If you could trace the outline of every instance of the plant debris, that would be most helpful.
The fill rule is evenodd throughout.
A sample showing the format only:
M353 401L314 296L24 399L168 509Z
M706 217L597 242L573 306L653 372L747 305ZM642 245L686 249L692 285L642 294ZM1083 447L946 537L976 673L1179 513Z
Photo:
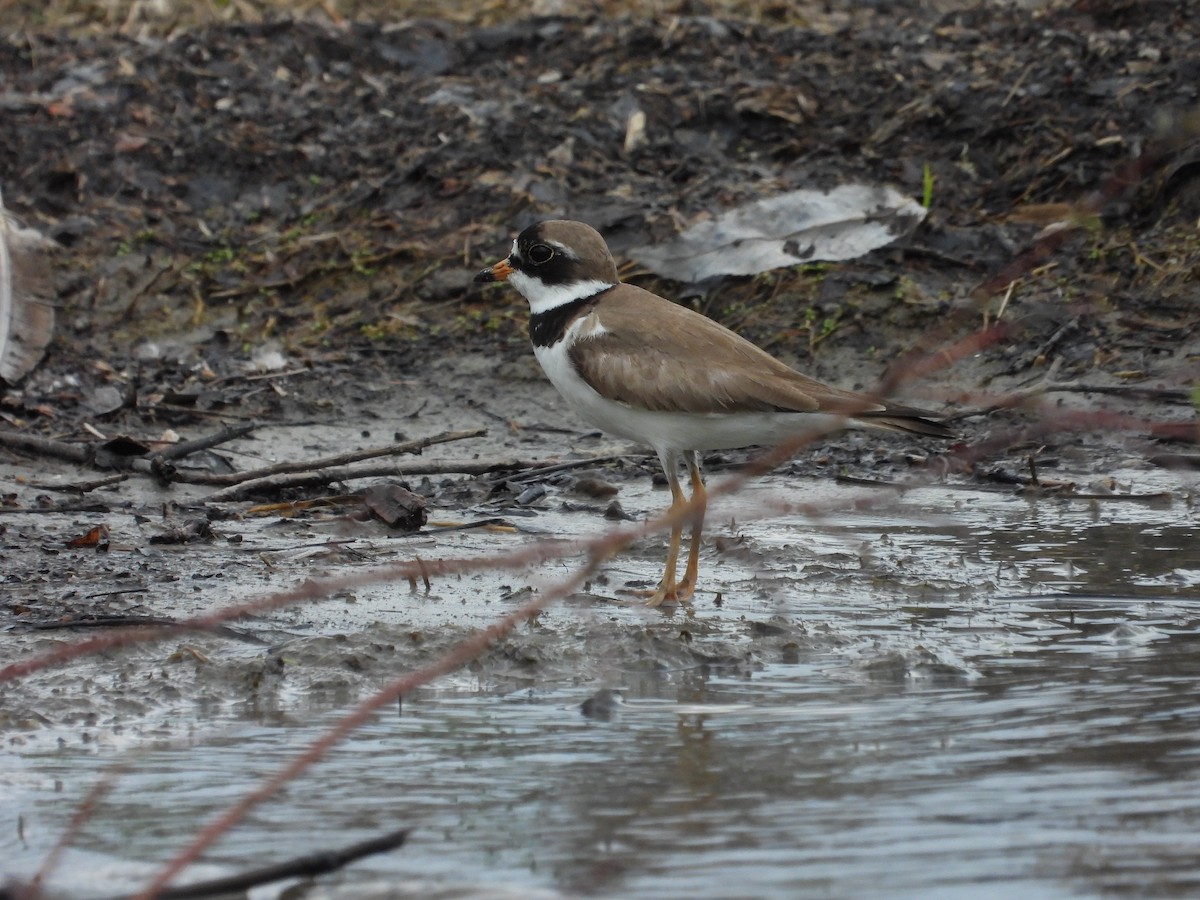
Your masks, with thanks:
M862 185L842 185L828 191L798 190L751 202L693 226L665 245L637 248L631 252L632 257L658 275L687 283L728 275L754 275L774 269L806 263L854 259L906 236L926 217L922 205L891 188Z

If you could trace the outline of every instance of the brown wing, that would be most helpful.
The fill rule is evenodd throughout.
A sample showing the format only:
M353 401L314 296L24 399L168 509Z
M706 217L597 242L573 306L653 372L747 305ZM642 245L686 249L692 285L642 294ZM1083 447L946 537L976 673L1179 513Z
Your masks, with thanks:
M779 411L844 413L854 415L884 414L889 409L868 396L834 388L797 372L738 335L706 317L631 285L622 285L608 293L596 309L586 317L570 356L578 372L596 391L611 399L649 410L712 413L736 411L770 412Z

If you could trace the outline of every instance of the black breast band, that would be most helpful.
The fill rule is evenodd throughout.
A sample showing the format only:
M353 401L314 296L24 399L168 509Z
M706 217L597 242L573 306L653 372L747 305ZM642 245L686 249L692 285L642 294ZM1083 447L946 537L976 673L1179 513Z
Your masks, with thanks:
M561 305L545 312L533 314L529 322L529 333L534 347L546 347L552 345L562 338L570 324L581 312L593 304L613 286L609 286L594 294Z

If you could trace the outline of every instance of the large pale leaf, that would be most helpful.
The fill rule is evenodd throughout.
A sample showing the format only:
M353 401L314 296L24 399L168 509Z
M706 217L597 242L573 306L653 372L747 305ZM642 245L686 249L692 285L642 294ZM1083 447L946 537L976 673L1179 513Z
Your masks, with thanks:
M658 275L684 282L694 282L720 275L751 275L781 267L822 260L831 261L855 258L910 233L926 215L923 206L888 186L845 185L826 191L803 189L752 202L695 225L667 244L633 250L632 257Z
M7 213L0 194L0 379L10 384L19 380L36 366L52 336L54 324L54 308L31 295L26 286L28 271L36 265L38 251L54 243L36 231L19 227Z

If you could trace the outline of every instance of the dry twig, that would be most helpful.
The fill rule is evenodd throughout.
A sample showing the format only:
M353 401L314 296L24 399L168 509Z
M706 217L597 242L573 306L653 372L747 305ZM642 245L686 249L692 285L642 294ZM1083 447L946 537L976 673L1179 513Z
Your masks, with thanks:
M214 494L208 499L212 502L222 502L243 497L250 493L299 486L310 486L363 477L378 477L390 475L403 475L402 467L393 464L385 467L367 467L356 470L348 467L349 463L376 458L417 452L429 446L477 437L487 434L485 428L463 431L447 432L383 447L350 452L311 460L285 462L238 473L189 475L188 480L192 483L231 486Z

